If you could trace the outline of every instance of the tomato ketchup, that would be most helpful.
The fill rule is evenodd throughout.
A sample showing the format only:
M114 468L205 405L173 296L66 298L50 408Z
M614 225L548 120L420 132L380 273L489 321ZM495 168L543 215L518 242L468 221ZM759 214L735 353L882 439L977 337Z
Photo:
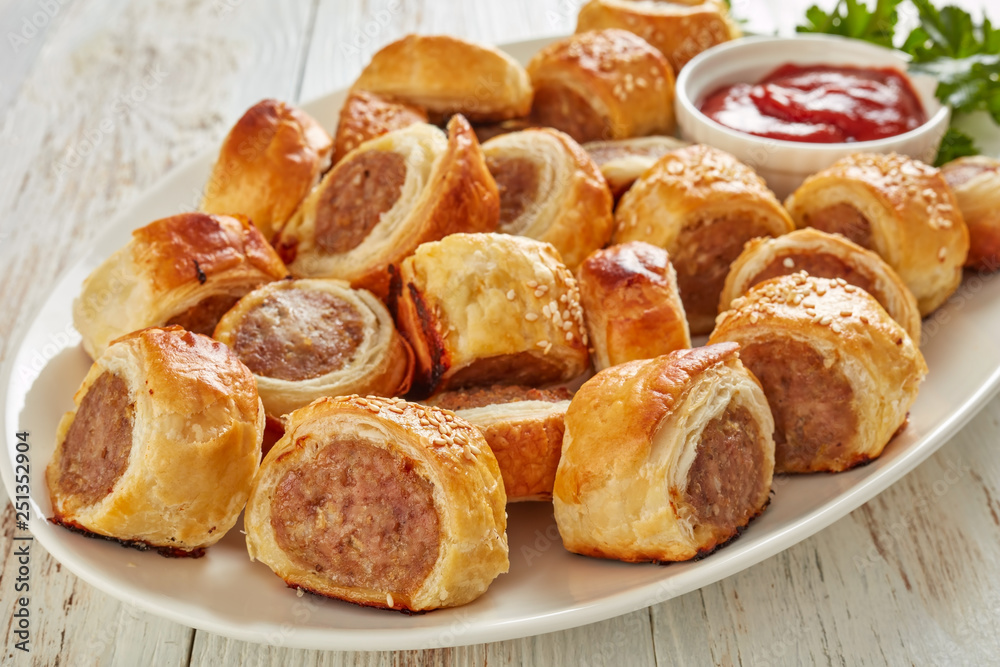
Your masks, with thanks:
M844 66L785 64L756 84L739 83L721 88L708 96L701 105L701 111L720 124L745 133L781 140L815 143L838 143L875 140L898 135L917 128L926 121L926 113L909 80L895 68L867 68Z

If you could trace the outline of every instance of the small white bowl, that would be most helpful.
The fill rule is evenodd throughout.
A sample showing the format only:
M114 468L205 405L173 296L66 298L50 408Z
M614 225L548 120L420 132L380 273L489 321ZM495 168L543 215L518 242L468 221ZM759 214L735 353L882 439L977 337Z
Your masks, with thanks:
M704 143L728 152L755 169L780 199L796 189L806 177L827 167L842 157L859 152L901 153L932 164L950 119L950 109L935 98L936 79L925 75L908 75L929 119L922 126L900 135L873 141L827 144L797 142L764 138L730 129L707 117L698 109L704 98L721 87L740 82L755 84L782 64L791 63L804 66L818 64L880 67L891 66L905 72L909 63L906 54L857 40L827 35L802 35L794 37L750 37L728 42L705 51L689 62L681 71L676 84L676 115L683 138L696 143Z

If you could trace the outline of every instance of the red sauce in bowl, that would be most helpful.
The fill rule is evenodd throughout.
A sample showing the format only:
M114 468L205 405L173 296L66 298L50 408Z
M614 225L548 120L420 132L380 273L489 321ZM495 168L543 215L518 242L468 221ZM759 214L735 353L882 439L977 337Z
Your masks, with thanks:
M819 65L805 66L785 64L756 84L739 83L721 88L708 96L701 105L701 111L720 124L745 133L774 139L812 143L839 143L875 140L902 134L918 127L926 121L926 113L909 80L895 68L867 68Z

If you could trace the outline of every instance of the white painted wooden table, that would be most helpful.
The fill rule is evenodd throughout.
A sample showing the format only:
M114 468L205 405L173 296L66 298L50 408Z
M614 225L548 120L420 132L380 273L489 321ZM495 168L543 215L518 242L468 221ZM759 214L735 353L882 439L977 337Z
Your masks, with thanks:
M32 564L32 641L29 655L15 650L10 630L14 605L13 509L5 503L0 559L2 665L345 665L422 664L558 665L735 664L986 664L1000 661L1000 406L998 397L934 457L873 501L811 539L716 585L623 617L569 631L493 644L419 652L343 653L281 649L235 641L178 625L139 611L78 580L37 547ZM572 31L580 0L500 0L438 3L395 0L273 2L246 0L126 2L118 0L0 0L0 342L5 357L60 274L114 213L180 163L219 141L243 110L265 96L300 101L349 84L377 47L410 31L445 32L480 41L498 43ZM736 11L761 31L794 25L807 1L734 0ZM965 6L985 6L995 0L966 0ZM193 192L178 208L189 207L198 197Z

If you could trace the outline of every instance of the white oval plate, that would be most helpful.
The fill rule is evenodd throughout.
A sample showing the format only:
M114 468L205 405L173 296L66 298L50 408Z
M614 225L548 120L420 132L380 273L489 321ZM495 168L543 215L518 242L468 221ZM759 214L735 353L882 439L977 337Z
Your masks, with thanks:
M664 566L626 564L571 555L561 547L549 504L516 504L509 507L510 572L498 578L483 597L463 607L413 616L362 608L309 595L299 597L263 564L249 562L240 523L201 559L170 559L75 534L43 520L51 513L43 471L53 451L55 428L90 364L71 325L71 304L87 274L128 239L131 231L155 219L186 210L207 179L217 148L213 147L196 160L166 176L161 183L113 221L81 261L65 274L40 310L4 368L3 429L7 452L0 462L4 483L12 498L16 431L30 431L31 533L51 554L80 578L123 601L182 624L243 640L309 649L384 650L442 647L503 640L561 630L624 614L716 582L798 543L860 506L906 474L948 440L987 402L1000 385L1000 277L969 275L953 300L924 325L924 352L931 372L911 413L909 428L889 445L882 457L868 466L841 474L776 478L772 505L736 541L701 561ZM342 90L303 106L328 128L333 128L344 97ZM550 38L511 44L505 49L524 62ZM985 123L978 129L996 155L999 137L984 137Z

